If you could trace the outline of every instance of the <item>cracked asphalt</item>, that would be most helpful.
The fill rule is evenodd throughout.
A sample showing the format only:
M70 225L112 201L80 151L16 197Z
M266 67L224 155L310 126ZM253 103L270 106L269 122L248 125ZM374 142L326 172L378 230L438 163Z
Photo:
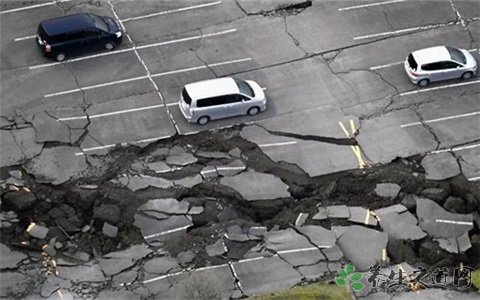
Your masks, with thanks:
M194 288L210 293L205 299L237 299L275 291L318 280L333 280L338 269L352 261L360 272L368 272L369 265L410 270L419 265L430 268L468 266L478 269L480 262L480 80L478 76L467 81L453 80L419 88L408 81L402 62L411 51L435 45L450 45L469 50L480 63L480 2L471 0L397 1L244 0L146 1L113 0L13 1L0 2L0 79L1 281L0 297L8 299L190 299ZM43 58L33 39L40 20L86 11L115 18L125 29L124 43L114 51L89 54L59 63ZM224 119L202 126L186 123L176 103L184 83L225 76L255 80L264 88L269 109L260 115ZM425 297L474 299L478 290L450 285L442 288L423 287ZM415 298L409 287L398 290L368 289L352 294L353 298Z

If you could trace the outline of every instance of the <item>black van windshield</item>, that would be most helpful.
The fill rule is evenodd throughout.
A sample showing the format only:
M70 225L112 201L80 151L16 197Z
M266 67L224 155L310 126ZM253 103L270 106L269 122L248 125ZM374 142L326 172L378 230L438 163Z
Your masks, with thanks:
M191 98L187 92L185 88L182 91L182 96L184 101L189 105L191 104Z
M412 54L409 54L408 58L408 62L410 66L411 69L415 71L417 68L418 67L417 63L414 58Z
M95 26L103 31L108 32L108 27L104 20L98 16L91 14L88 15L93 19Z

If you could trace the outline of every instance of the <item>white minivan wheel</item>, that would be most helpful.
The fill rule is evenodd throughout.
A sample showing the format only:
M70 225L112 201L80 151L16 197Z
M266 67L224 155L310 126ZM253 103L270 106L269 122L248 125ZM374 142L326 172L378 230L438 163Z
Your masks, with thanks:
M473 77L473 73L471 72L466 72L464 73L463 73L461 78L464 80L467 80L472 78Z
M60 53L56 55L56 61L60 62L64 61L66 57L64 53Z
M418 86L423 87L427 86L429 84L429 80L427 79L423 79L418 82Z
M248 115L252 116L257 115L260 111L260 109L256 106L249 108L248 112L247 110Z
M197 120L197 123L200 125L205 125L210 121L210 117L206 116L203 116L201 117Z

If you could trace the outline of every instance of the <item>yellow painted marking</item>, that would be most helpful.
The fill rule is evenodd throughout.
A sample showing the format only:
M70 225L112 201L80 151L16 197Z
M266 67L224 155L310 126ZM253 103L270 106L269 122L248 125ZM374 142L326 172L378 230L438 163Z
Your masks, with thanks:
M350 138L350 134L349 133L345 127L342 122L339 122L339 124L342 129L348 138Z
M370 211L368 208L367 211L365 218L364 224L368 225L369 223L370 215Z
M350 124L352 135L354 135L356 131L356 128L353 120L350 120Z

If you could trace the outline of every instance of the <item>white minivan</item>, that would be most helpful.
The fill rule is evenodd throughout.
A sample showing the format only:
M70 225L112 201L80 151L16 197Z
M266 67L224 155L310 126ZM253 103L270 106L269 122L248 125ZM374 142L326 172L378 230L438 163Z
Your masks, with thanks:
M181 93L179 103L179 107L182 113L188 122L195 122L201 125L205 125L211 120L219 119L241 115L255 115L262 111L266 110L266 99L262 88L256 82L249 80L244 80L228 77L226 78L220 78L202 81L186 84Z

